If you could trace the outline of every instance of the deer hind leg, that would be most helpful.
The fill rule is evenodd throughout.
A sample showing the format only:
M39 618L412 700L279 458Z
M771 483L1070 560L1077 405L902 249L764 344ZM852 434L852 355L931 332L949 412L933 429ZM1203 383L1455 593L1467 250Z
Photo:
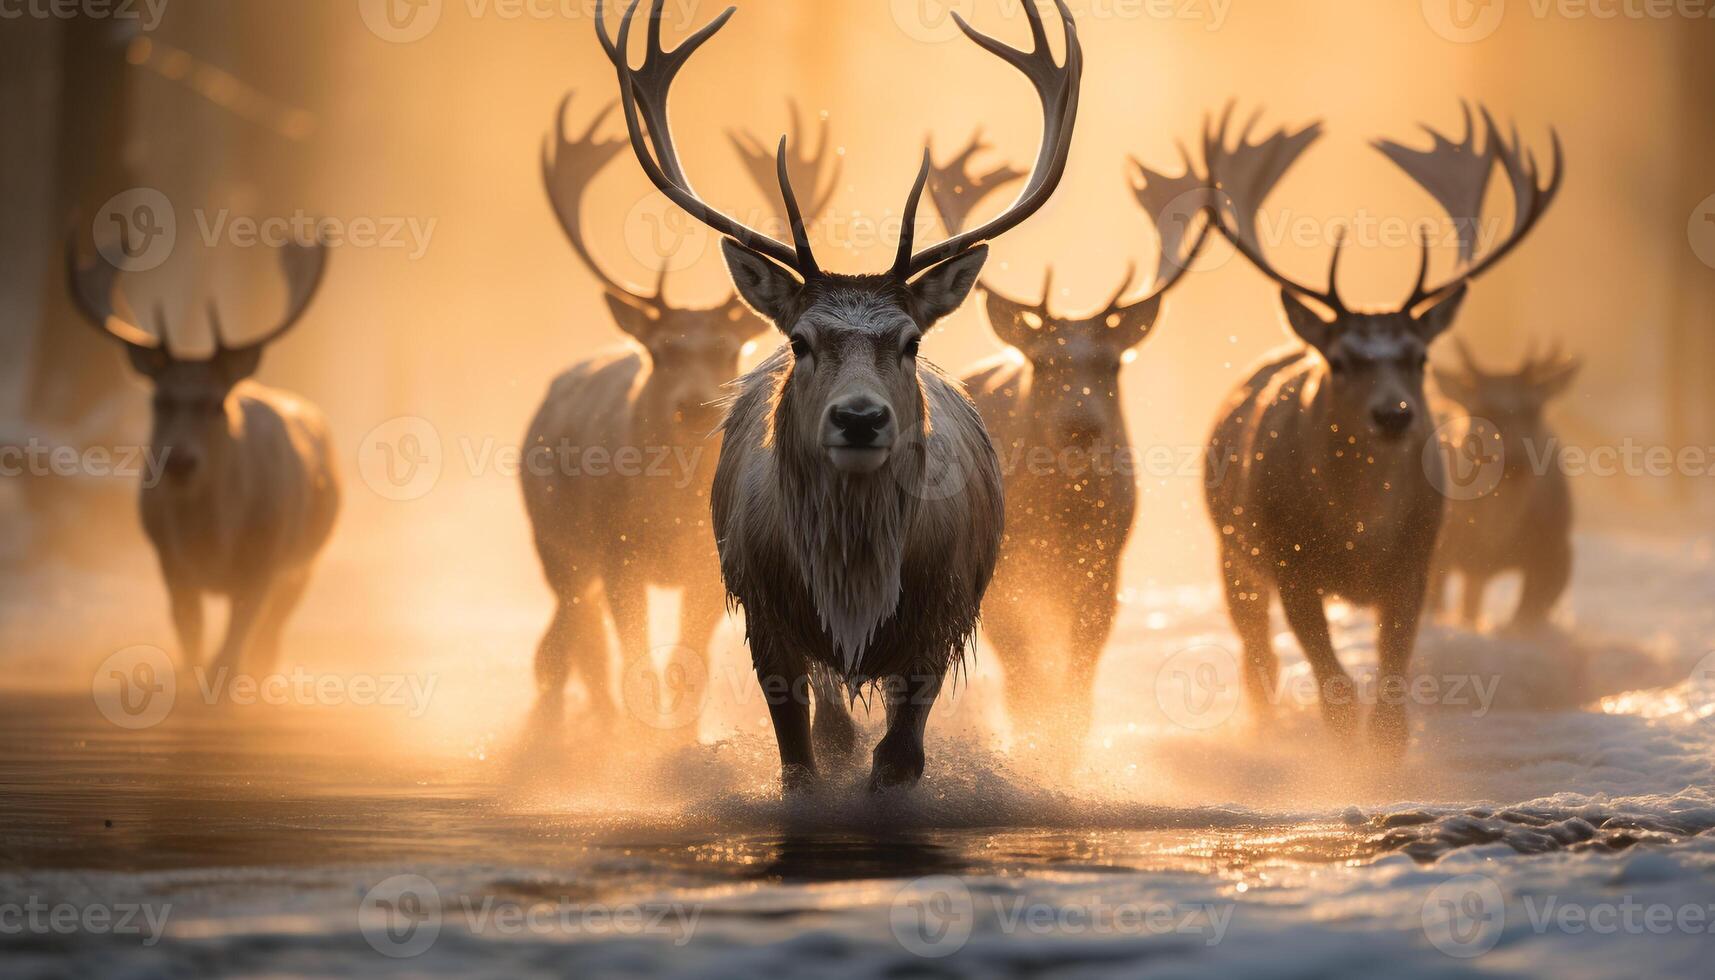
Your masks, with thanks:
M814 703L812 730L812 742L817 757L836 762L848 762L856 758L858 750L858 731L848 706L848 701L843 683L829 670L814 667L809 674Z
M280 650L285 624L302 599L309 582L309 570L307 566L279 578L269 592L255 629L255 637L247 658L252 670L260 674L274 670L280 658Z
M536 713L541 720L557 724L562 718L565 688L575 668L586 689L592 712L604 718L613 713L612 697L608 685L608 644L598 604L599 590L588 581L556 590L557 604L553 618L538 645L534 663L537 697Z
M1280 593L1283 608L1289 624L1297 638L1315 677L1324 720L1337 735L1348 736L1356 730L1356 688L1351 677L1340 664L1332 644L1322 596L1311 589L1283 586Z
M925 767L924 736L928 720L943 681L943 675L924 672L914 676L894 676L883 679L882 690L887 710L887 732L874 748L870 787L871 792L894 786L909 786L919 782Z
M1242 645L1244 682L1247 702L1256 721L1266 721L1272 718L1278 687L1278 660L1273 650L1270 635L1269 615L1273 594L1272 586L1258 576L1249 575L1233 558L1224 558L1222 571L1229 614Z
M1520 631L1537 629L1545 625L1552 611L1564 593L1570 581L1573 563L1569 548L1556 548L1552 554L1538 560L1524 570L1523 588L1518 606L1508 630Z
M168 587L171 615L180 646L184 667L194 667L201 663L203 654L204 608L202 593L197 589L174 583L169 578Z
M983 609L982 634L995 653L1004 671L1003 694L1015 741L1022 743L1027 739L1041 734L1044 693L1036 664L1031 655L1030 635L1026 617L1016 600L1007 597L991 586L988 600Z

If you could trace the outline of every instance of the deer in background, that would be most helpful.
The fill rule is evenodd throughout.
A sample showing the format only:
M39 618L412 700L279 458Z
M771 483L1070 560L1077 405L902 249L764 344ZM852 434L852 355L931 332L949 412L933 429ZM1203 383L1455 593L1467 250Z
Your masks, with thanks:
M784 335L788 343L743 377L728 413L713 492L715 534L727 593L744 611L753 664L774 725L787 790L806 786L818 777L816 742L828 720L846 716L844 697L826 698L812 677L829 677L846 698L874 687L887 709L886 731L874 749L870 788L916 783L925 769L924 732L945 676L969 648L999 548L1004 517L998 461L975 407L956 382L919 355L921 336L967 298L987 257L987 243L1045 205L1063 176L1077 107L1083 57L1069 10L1057 2L1066 37L1064 64L1055 63L1036 4L1024 5L1036 43L1028 52L999 43L957 19L966 36L1028 77L1041 103L1044 137L1033 173L1016 203L986 224L920 251L914 247L916 215L930 165L926 154L903 213L903 228L893 266L878 276L826 273L816 262L792 188L783 137L777 152L777 173L792 239L791 245L768 237L706 204L692 189L676 155L667 119L667 95L676 72L731 16L730 8L668 53L658 43L662 0L652 0L645 62L634 71L625 52L638 0L633 0L613 41L598 10L597 30L615 68L634 154L655 186L688 213L723 235L722 251L741 296Z
M123 345L133 368L153 385L151 451L165 462L163 479L142 486L140 504L143 527L157 554L183 655L192 666L202 662L205 592L226 597L231 607L226 633L211 663L216 670L266 672L277 664L284 625L304 594L314 561L331 534L339 506L339 490L327 425L319 412L299 397L252 382L265 349L298 324L323 279L327 250L323 243L285 245L279 252L288 290L286 316L257 339L231 347L215 303L207 305L216 350L207 360L185 359L172 351L164 308L157 308L155 335L131 320L128 305L115 291L117 270L99 255L87 266L81 263L75 238L67 247L67 274L74 303L89 322Z
M1217 228L1248 261L1278 285L1287 323L1302 343L1270 357L1230 397L1212 436L1206 500L1219 537L1221 568L1230 614L1244 647L1244 678L1251 703L1265 716L1275 689L1277 665L1270 642L1269 605L1276 593L1318 683L1324 717L1336 732L1351 732L1356 722L1354 685L1335 654L1323 603L1334 595L1378 610L1379 698L1370 720L1371 734L1383 748L1402 749L1406 739L1405 686L1444 508L1442 459L1425 449L1434 428L1423 390L1428 349L1451 325L1472 281L1494 268L1533 230L1559 192L1563 175L1560 141L1554 134L1553 174L1543 183L1534 155L1504 138L1485 111L1486 148L1479 153L1468 109L1466 139L1456 144L1430 129L1433 145L1426 152L1383 141L1376 146L1430 194L1460 229L1460 269L1444 283L1429 286L1430 244L1425 235L1416 283L1405 304L1392 311L1358 312L1346 306L1336 283L1343 237L1335 246L1327 290L1314 290L1278 272L1264 256L1257 211L1280 179L1321 133L1320 123L1249 143L1250 127L1228 148L1231 109L1205 136L1206 179L1218 196ZM1512 231L1478 262L1474 254L1484 192L1498 160L1514 191ZM1224 479L1215 452L1227 461Z
M1462 622L1475 629L1481 617L1484 594L1492 578L1517 570L1523 577L1523 591L1510 628L1530 629L1543 626L1570 582L1573 562L1572 534L1573 506L1570 484L1558 461L1558 437L1545 420L1545 407L1568 390L1581 369L1581 361L1565 356L1556 348L1540 359L1532 352L1515 372L1491 372L1481 367L1465 343L1457 344L1463 367L1435 371L1436 387L1451 402L1446 439L1454 451L1499 452L1499 482L1479 494L1456 494L1450 498L1439 546L1431 594L1439 608L1450 572L1460 574Z
M679 592L681 641L706 660L708 645L725 611L709 520L709 488L713 478L723 385L738 375L742 350L768 328L733 294L711 308L675 307L664 297L665 265L652 294L631 287L605 272L585 240L582 211L590 183L626 144L623 139L600 140L594 135L616 105L608 105L575 140L565 134L569 94L559 107L557 130L543 153L542 168L549 199L574 252L597 280L614 321L636 344L578 362L555 379L525 438L534 462L522 471L524 498L544 572L558 604L553 619L539 646L535 666L541 720L559 720L564 690L575 668L598 719L611 717L610 658L601 616L606 604L627 666L648 659L648 586ZM604 451L614 466L566 465L560 449ZM801 173L811 186L832 188L818 159L801 161ZM627 453L637 466L618 465Z
M1165 294L1175 286L1209 235L1207 222L1194 237L1190 227L1203 210L1202 178L1189 166L1180 178L1156 173L1133 160L1132 190L1160 235L1161 255L1153 289L1128 302L1135 267L1129 268L1119 290L1106 305L1084 317L1053 312L1050 265L1039 303L1015 301L982 281L991 329L1011 350L976 367L962 378L983 417L1002 460L1007 518L999 562L984 607L984 633L1004 666L1007 710L1022 736L1056 735L1055 712L1067 715L1061 731L1076 747L1088 732L1093 707L1095 672L1117 614L1120 562L1132 530L1137 493L1119 387L1121 370L1155 327ZM971 159L985 147L975 138L956 158L931 170L929 190L950 233L961 232L971 210L998 188L1022 175L1004 165L981 177L968 172Z

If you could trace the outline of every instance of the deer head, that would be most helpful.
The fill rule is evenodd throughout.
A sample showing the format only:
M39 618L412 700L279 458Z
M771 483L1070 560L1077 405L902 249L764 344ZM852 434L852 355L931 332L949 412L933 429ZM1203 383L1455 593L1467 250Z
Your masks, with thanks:
M1133 159L1130 180L1133 193L1159 234L1161 252L1153 287L1143 296L1127 301L1136 269L1130 265L1118 290L1106 304L1088 315L1065 315L1051 310L1053 267L1047 268L1041 301L1033 304L1013 299L982 281L991 327L1002 341L1019 351L1031 365L1032 391L1045 395L1043 438L1052 448L1110 446L1124 443L1123 417L1118 400L1119 370L1154 328L1165 294L1177 284L1207 239L1211 225L1196 220L1205 211L1202 179L1187 162L1186 173L1175 178L1153 171ZM981 176L968 172L971 159L985 148L978 134L953 160L931 169L929 188L948 230L957 234L975 206L999 187L1023 175L1003 165Z
M599 173L626 146L624 139L597 139L596 132L619 103L608 104L575 139L567 136L565 117L573 94L568 93L558 109L556 129L543 148L542 175L549 200L576 255L603 287L603 296L617 326L644 348L652 367L641 398L641 416L705 434L717 423L721 386L737 375L743 345L768 329L735 294L715 306L702 308L680 307L669 303L665 295L667 272L665 259L652 291L647 292L609 275L595 259L583 234L582 211L587 189Z
M820 457L841 474L864 475L882 469L903 437L922 436L927 426L916 360L922 334L962 304L977 279L987 254L986 242L1022 222L1048 201L1064 172L1077 106L1082 56L1069 9L1056 0L1066 36L1065 64L1054 62L1041 15L1033 2L1024 5L1035 42L1031 51L1020 51L977 32L959 17L958 25L974 42L1027 76L1038 95L1044 117L1043 140L1034 172L1017 202L985 225L920 251L914 247L916 212L930 168L927 153L907 201L896 259L887 273L849 276L824 271L817 265L795 195L784 136L777 145L775 174L792 239L790 246L760 233L706 204L694 191L677 158L666 110L671 82L691 55L731 19L731 7L668 53L659 42L663 0L651 0L645 60L636 70L629 65L628 42L639 0L631 0L616 39L610 37L598 1L597 32L616 71L633 151L651 181L673 202L723 236L722 251L741 297L789 339L791 363L776 410L776 437Z
M1535 227L1558 193L1564 173L1559 135L1552 133L1553 171L1544 184L1534 154L1523 148L1516 134L1508 142L1485 109L1482 113L1485 147L1477 150L1477 129L1466 107L1466 137L1457 144L1426 126L1434 145L1420 152L1384 140L1373 144L1433 196L1460 231L1460 254L1455 274L1432 289L1428 284L1430 245L1425 233L1417 280L1405 303L1392 311L1354 311L1342 301L1337 282L1343 235L1334 247L1327 290L1314 290L1278 272L1265 257L1258 229L1259 207L1291 166L1322 133L1320 122L1291 133L1280 129L1256 144L1249 141L1257 119L1253 116L1232 149L1228 145L1231 105L1216 126L1205 128L1206 179L1217 195L1218 228L1242 255L1281 287L1281 300L1289 326L1327 362L1332 414L1341 431L1389 441L1427 432L1424 385L1428 346L1451 326L1471 283L1505 258ZM1509 235L1478 261L1476 247L1487 185L1498 161L1513 187L1513 224Z
M1458 369L1435 368L1437 388L1464 408L1473 417L1492 423L1503 444L1503 459L1518 465L1542 455L1543 448L1551 443L1552 435L1545 421L1545 406L1567 392L1582 369L1582 360L1564 354L1557 343L1539 358L1534 344L1519 368L1512 372L1492 372L1482 367L1466 344L1461 340L1455 343L1462 364Z
M280 249L280 261L289 288L285 318L254 340L230 347L216 303L211 300L206 309L216 348L212 356L201 360L182 358L172 351L164 308L157 306L154 335L129 320L130 307L115 290L117 270L99 255L87 266L80 260L76 238L67 241L67 280L74 303L89 323L123 345L135 370L150 381L153 388L151 449L164 463L169 485L189 491L199 488L241 428L231 397L234 386L257 371L264 349L297 325L325 274L327 247L323 244L289 244Z

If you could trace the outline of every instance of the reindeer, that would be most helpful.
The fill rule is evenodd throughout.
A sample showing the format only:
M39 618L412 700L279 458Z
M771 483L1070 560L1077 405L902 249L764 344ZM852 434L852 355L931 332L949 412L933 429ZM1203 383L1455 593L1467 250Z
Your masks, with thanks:
M1428 287L1430 244L1425 234L1416 284L1406 302L1394 311L1360 312L1346 307L1336 283L1344 236L1335 246L1327 291L1314 290L1279 273L1263 255L1257 212L1273 187L1322 131L1319 123L1249 143L1250 127L1227 149L1231 107L1218 127L1205 131L1206 180L1219 195L1217 228L1250 263L1280 286L1286 321L1302 343L1267 360L1230 397L1212 436L1206 500L1219 537L1222 576L1231 617L1243 644L1246 692L1262 716L1276 687L1276 661L1270 645L1269 603L1276 592L1318 683L1324 718L1336 732L1349 733L1356 724L1353 682L1336 658L1325 614L1324 600L1337 595L1379 611L1379 700L1370 721L1371 734L1383 748L1402 750L1406 737L1404 688L1443 512L1441 457L1424 451L1433 434L1423 388L1428 347L1451 326L1472 281L1490 270L1528 236L1556 197L1563 177L1560 141L1554 134L1553 174L1544 185L1533 154L1506 140L1485 110L1486 151L1479 153L1468 108L1465 139L1456 145L1432 129L1433 147L1422 152L1384 141L1375 145L1433 196L1461 231L1461 270L1439 286ZM1515 193L1512 232L1480 261L1472 262L1484 191L1498 159Z
M818 267L792 189L783 137L777 151L777 172L793 244L767 237L709 206L692 190L674 150L665 107L672 80L688 58L729 20L731 8L667 53L658 42L662 0L652 0L645 62L634 71L625 53L638 0L632 0L614 42L598 12L598 33L616 70L634 153L653 184L677 205L724 236L722 250L739 293L789 341L739 381L726 418L712 501L715 534L728 598L744 610L753 664L771 715L788 792L812 784L818 773L811 723L811 689L816 688L816 740L847 711L840 696L877 688L887 711L887 730L874 749L870 788L916 783L925 770L924 729L946 673L968 649L995 563L1004 520L998 462L976 409L954 380L919 355L921 335L966 299L987 257L987 242L1023 221L1047 202L1064 173L1077 105L1082 57L1070 11L1057 2L1066 37L1065 63L1055 64L1040 11L1025 4L1035 42L1030 52L1009 48L958 21L968 37L1028 77L1040 99L1045 125L1035 170L1016 204L986 224L918 252L914 247L916 214L931 164L926 153L907 202L897 254L890 271L879 275L836 275Z
M1161 255L1153 289L1128 303L1135 266L1109 302L1087 316L1067 316L1051 311L1052 265L1048 270L1039 304L1013 300L983 281L990 325L1009 351L974 368L963 379L1001 453L1008 528L984 609L985 634L1005 668L1008 712L1022 732L1045 732L1056 706L1070 711L1065 730L1077 744L1087 734L1093 705L1095 671L1117 613L1119 565L1133 525L1137 494L1119 388L1121 368L1154 329L1165 294L1176 284L1207 238L1208 224L1193 238L1189 228L1203 208L1202 178L1190 167L1178 178L1156 173L1133 159L1132 190L1161 235ZM970 211L995 189L1023 175L1004 165L981 177L968 172L969 161L985 147L975 138L956 158L931 170L929 190L950 233L960 233Z
M1557 347L1541 359L1531 352L1517 372L1490 372L1481 367L1467 345L1457 344L1463 369L1434 371L1438 390L1457 407L1448 413L1447 440L1450 447L1499 454L1499 482L1479 495L1460 494L1451 496L1439 545L1431 594L1438 608L1450 573L1460 573L1462 620L1473 629L1479 624L1484 594L1491 578L1515 570L1523 575L1523 591L1510 625L1515 630L1543 626L1571 577L1573 504L1568 480L1557 463L1557 437L1543 416L1548 403L1565 393L1581 370L1580 360L1563 356Z
M339 506L339 490L327 425L318 411L299 397L252 382L265 349L297 325L322 281L327 259L323 243L286 245L279 255L288 287L287 311L282 321L251 342L230 347L215 302L207 307L216 350L208 360L187 359L172 352L165 309L158 306L153 336L115 309L130 307L115 295L116 269L99 255L91 265L82 265L75 237L67 246L67 274L74 303L91 324L123 344L133 368L153 385L151 450L165 461L163 479L142 486L140 504L143 527L157 553L183 655L193 666L202 660L204 592L224 596L230 601L229 627L212 662L215 669L268 671L278 662L283 626L306 590L312 564L331 534Z
M601 603L611 614L627 665L647 659L647 588L652 586L680 592L682 643L694 644L706 668L708 644L725 611L709 526L708 499L722 386L739 374L739 359L746 344L768 329L734 294L710 308L675 307L664 298L665 265L651 295L605 273L583 237L582 212L588 185L626 143L594 136L617 103L605 107L576 140L565 134L570 93L559 107L556 131L542 158L543 177L551 203L574 252L601 284L609 312L636 345L579 362L555 379L525 438L532 462L522 473L524 499L545 574L558 602L555 615L538 648L535 667L543 719L558 719L566 685L575 665L598 719L613 715ZM837 182L823 177L823 156L798 160L800 178L827 189L817 205L820 212ZM566 451L587 455L594 448L616 465L585 467L565 458ZM742 156L753 141L732 137ZM626 452L638 463L630 468L616 464Z

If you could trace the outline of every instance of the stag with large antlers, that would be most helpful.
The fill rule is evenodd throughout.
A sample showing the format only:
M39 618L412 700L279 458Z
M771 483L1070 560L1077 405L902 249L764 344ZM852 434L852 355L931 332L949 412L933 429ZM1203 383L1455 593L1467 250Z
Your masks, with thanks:
M1001 457L1006 499L1006 531L995 576L984 605L985 635L1004 665L1008 712L1020 737L1064 736L1080 744L1090 725L1096 668L1116 615L1120 560L1132 530L1137 491L1120 393L1120 372L1155 327L1165 295L1177 284L1208 236L1201 177L1190 167L1179 178L1158 173L1133 160L1130 188L1159 233L1161 253L1152 289L1129 300L1135 268L1130 268L1112 300L1086 316L1070 316L1051 310L1051 265L1038 304L1014 300L983 282L991 328L1012 350L974 368L963 380L979 408ZM983 145L975 138L960 155L931 171L929 189L949 231L957 233L983 198L1020 175L1004 166L979 176L968 165Z
M560 719L563 694L575 669L596 716L611 716L610 658L601 616L604 604L615 626L626 668L648 669L648 587L679 593L681 647L702 656L724 614L724 597L709 528L709 506L722 386L738 375L741 350L767 328L735 294L708 308L676 307L664 295L665 266L652 293L630 286L603 270L585 239L583 210L590 183L627 143L595 135L614 106L600 112L577 138L569 138L564 127L569 94L542 162L547 193L573 250L600 285L614 321L636 345L579 362L555 379L525 438L532 462L522 473L524 497L540 558L558 607L537 651L536 670L544 721ZM825 183L826 156L818 154L798 162L801 173L816 186ZM587 459L592 449L608 460L634 459L637 465L582 466L566 457L571 450ZM755 141L733 137L742 156ZM766 194L772 187L772 173L761 186Z
M1416 283L1407 301L1395 310L1360 312L1347 307L1336 283L1342 242L1336 245L1326 290L1313 289L1279 272L1264 255L1258 212L1274 186L1321 133L1320 124L1250 142L1250 126L1229 146L1230 111L1205 137L1206 178L1219 196L1217 227L1236 249L1279 286L1286 321L1302 343L1271 358L1234 391L1212 436L1207 498L1221 550L1221 573L1233 622L1243 644L1246 690L1258 711L1265 714L1275 691L1277 664L1270 643L1269 602L1276 593L1319 686L1324 717L1337 732L1356 727L1355 690L1330 638L1324 603L1333 596L1376 608L1379 619L1379 698L1370 720L1371 735L1383 746L1402 749L1407 735L1404 691L1445 503L1440 455L1424 452L1434 426L1423 393L1428 349L1451 325L1471 282L1492 269L1534 229L1560 189L1563 170L1557 135L1551 174L1545 181L1532 154L1504 136L1484 111L1484 149L1467 110L1467 136L1457 144L1430 130L1434 145L1425 152L1382 141L1377 147L1435 198L1459 231L1460 257L1453 276L1429 286L1430 244L1425 235ZM1475 257L1484 191L1498 161L1515 196L1512 231L1479 260Z
M1545 419L1546 405L1566 392L1581 370L1581 362L1554 349L1543 358L1530 353L1517 371L1491 371L1482 367L1465 344L1458 345L1462 368L1434 371L1438 389L1449 401L1444 439L1450 454L1449 469L1464 467L1472 478L1448 484L1463 491L1451 493L1441 536L1431 593L1439 606L1449 574L1457 572L1461 581L1461 614L1465 625L1475 628L1481 619L1484 595L1493 578L1512 572L1521 573L1524 586L1510 625L1515 630L1543 626L1568 585L1573 568L1573 505L1570 485L1558 460L1558 438Z
M924 773L924 730L948 669L967 651L996 559L1003 519L998 462L976 409L954 381L918 354L922 335L967 298L987 256L986 242L1025 220L1048 200L1064 173L1077 105L1083 58L1069 10L1057 3L1066 38L1064 62L1055 62L1040 11L1026 3L1034 48L1020 51L957 23L972 40L1028 77L1040 99L1044 122L1038 163L1016 203L985 224L922 250L915 248L915 219L930 167L926 155L908 199L895 262L883 275L827 273L817 264L795 197L782 138L775 168L793 242L777 241L723 214L696 194L679 164L666 114L670 84L687 59L731 18L731 8L669 52L659 42L662 0L651 2L645 63L633 70L626 52L638 3L633 0L614 40L598 15L597 28L616 71L634 153L654 185L683 209L724 236L722 251L741 295L789 341L743 379L728 414L713 493L715 533L726 590L743 610L755 669L771 714L787 788L805 785L817 776L809 690L818 686L815 741L841 736L842 696L878 688L887 712L886 732L874 748L871 787L914 783Z
M312 564L330 535L340 504L328 427L318 411L298 397L252 382L265 349L299 322L321 282L326 264L326 246L289 244L279 253L289 292L285 318L257 338L232 345L214 301L207 308L216 349L209 359L185 358L173 352L165 310L158 310L153 335L134 322L116 288L117 270L99 255L85 266L74 238L67 246L67 273L74 302L89 322L124 346L133 368L153 386L151 447L165 462L163 480L145 483L141 491L142 525L156 550L183 656L194 666L202 660L205 592L226 597L231 604L227 631L213 662L216 669L270 671L278 659L283 628L307 587Z

